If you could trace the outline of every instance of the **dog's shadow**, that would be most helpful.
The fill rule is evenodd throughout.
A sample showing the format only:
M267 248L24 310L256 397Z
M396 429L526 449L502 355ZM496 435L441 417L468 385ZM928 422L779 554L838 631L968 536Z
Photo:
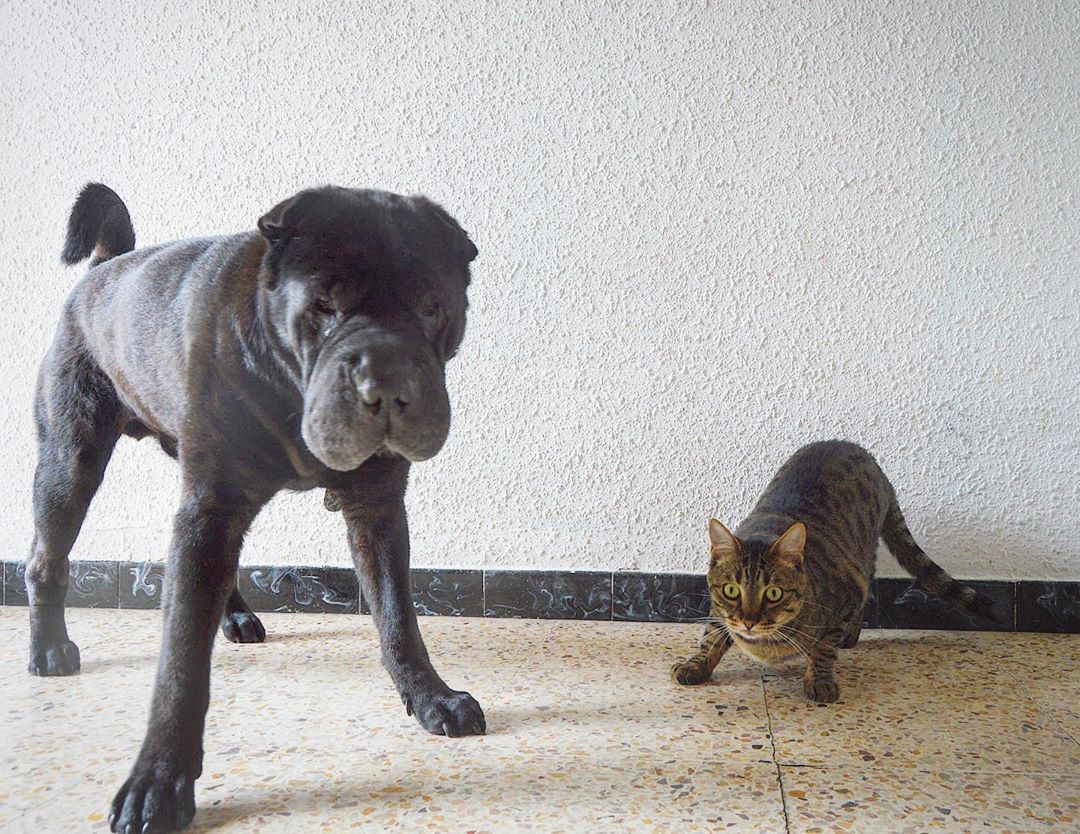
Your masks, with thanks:
M431 794L438 766L429 774L406 768L399 778L329 779L298 787L273 779L240 789L237 794L209 803L204 796L191 831L210 832L248 820L292 817L299 821L311 813L331 818L338 814L353 818L369 807L381 810L392 791L396 813L421 812L422 796ZM481 742L468 752L469 739L453 740L455 747L456 779L467 780L469 801L514 807L536 795L536 784L545 784L545 802L556 808L580 799L578 787L589 782L589 769L602 770L608 779L614 762L606 761L604 756L529 756L527 766L512 769L492 763ZM594 703L582 702L544 705L504 704L489 717L491 736L508 737L526 733L551 721L579 727L618 725L626 718L625 709L608 712ZM792 661L775 667L741 664L718 668L711 680L697 687L677 687L683 691L698 691L706 702L729 688L771 681L793 705L804 701L801 690L802 663ZM866 660L882 643L904 647L955 642L953 636L939 634L888 636L882 633L843 653L854 666ZM674 685L659 664L648 669L650 686L656 686L658 701L665 701L664 688ZM850 688L844 700L828 708L835 709L873 698L873 694ZM494 662L487 671L495 679L513 672L512 663ZM657 705L645 700L642 705L644 717L655 714ZM574 770L574 779L562 779L568 768ZM417 808L408 809L409 797L416 797ZM473 758L457 757L472 752Z
M440 814L451 808L464 816L472 806L481 814L494 808L517 809L537 801L538 786L542 786L544 806L551 809L568 808L581 803L583 791L591 785L608 785L623 777L628 785L641 777L639 767L624 767L601 756L535 756L513 768L478 754L468 761L457 756L448 772L436 759L421 768L410 768L396 777L328 779L300 787L263 782L210 802L204 792L190 832L209 832L232 826L246 830L279 819L291 819L291 831L322 830L332 822L344 829L365 820L362 830L387 830L401 825L405 830L419 830L434 795ZM604 788L595 798L608 807L594 808L596 813L625 811L623 793ZM489 830L489 825L470 819L470 825L459 826L463 829ZM394 813L395 823L379 818L380 811ZM446 819L439 830L448 830L453 824ZM735 778L728 790L742 789ZM506 827L514 827L513 819L505 819Z

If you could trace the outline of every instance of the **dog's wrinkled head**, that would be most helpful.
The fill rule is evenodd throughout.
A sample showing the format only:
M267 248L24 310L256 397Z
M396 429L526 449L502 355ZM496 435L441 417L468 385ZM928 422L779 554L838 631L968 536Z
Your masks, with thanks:
M456 352L464 333L470 264L478 252L461 227L440 207L422 197L405 197L384 192L327 187L304 191L276 206L259 220L259 230L268 241L266 298L277 339L301 385L303 397L302 437L312 453L330 469L350 471L378 452L391 452L416 462L434 456L448 435L450 411L444 376L445 364Z

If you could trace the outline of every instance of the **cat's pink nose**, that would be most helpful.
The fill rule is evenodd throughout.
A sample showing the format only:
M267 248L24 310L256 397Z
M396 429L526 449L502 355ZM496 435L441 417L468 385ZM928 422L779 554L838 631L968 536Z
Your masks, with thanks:
M752 621L742 620L741 624L747 632L751 632L756 625L758 624L757 621Z

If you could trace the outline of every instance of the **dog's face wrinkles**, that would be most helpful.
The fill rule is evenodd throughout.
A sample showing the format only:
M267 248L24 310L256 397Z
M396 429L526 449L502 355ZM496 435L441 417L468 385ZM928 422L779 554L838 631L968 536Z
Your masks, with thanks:
M463 337L470 264L477 251L462 230L442 209L424 199L334 188L304 192L276 207L260 221L259 227L270 243L267 259L269 303L275 310L276 337L292 357L303 398L302 437L313 454L328 467L344 472L355 468L375 453L396 453L414 462L430 458L441 449L449 430L450 407L444 380L445 363L454 355Z

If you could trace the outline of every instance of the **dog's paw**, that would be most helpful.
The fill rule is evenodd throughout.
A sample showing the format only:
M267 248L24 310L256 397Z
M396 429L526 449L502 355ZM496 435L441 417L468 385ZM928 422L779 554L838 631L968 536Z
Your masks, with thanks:
M169 763L161 762L149 765L136 765L131 775L118 792L113 800L109 816L110 831L116 834L157 834L181 830L191 822L195 814L194 779Z
M809 675L804 678L804 692L807 698L818 703L833 703L839 699L839 686L834 676Z
M37 676L69 676L78 673L80 669L80 654L77 646L69 640L56 645L48 647L42 650L32 650L28 670L30 674Z
M248 611L238 611L234 612L226 612L221 621L221 630L226 639L235 643L260 643L265 641L266 633L264 626L255 614Z
M468 693L450 690L445 694L402 695L402 699L408 714L414 715L422 727L432 734L456 737L471 735L482 735L486 733L486 722L484 714L478 702Z
M706 663L699 659L692 658L688 660L679 662L672 666L670 672L673 681L682 685L695 685L703 683L708 680L711 675Z

